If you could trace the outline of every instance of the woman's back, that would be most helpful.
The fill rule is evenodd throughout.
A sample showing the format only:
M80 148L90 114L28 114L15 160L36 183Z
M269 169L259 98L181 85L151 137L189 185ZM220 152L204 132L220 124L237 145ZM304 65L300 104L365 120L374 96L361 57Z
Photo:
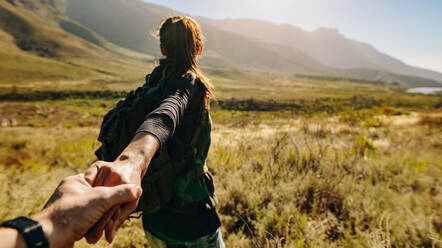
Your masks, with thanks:
M160 152L166 152L172 160L185 162L187 168L179 176L199 166L193 156L187 157L189 150L201 153L201 165L205 166L205 161L210 144L210 119L205 121L202 115L207 113L207 107L204 100L204 85L195 77L188 73L184 75L174 75L164 82L163 92L157 108L149 114L137 132L147 132L153 134L159 141L161 145ZM187 192L188 195L194 193L198 195L205 194L196 202L188 202L176 193L171 203L152 213L143 212L143 225L146 230L153 235L166 241L176 243L190 242L204 236L216 232L220 225L220 219L215 208L216 200L214 193L213 178L207 171L202 171L199 176L191 179L201 186L199 192ZM159 81L160 72L164 70L164 65L159 65L150 76L150 81L154 83ZM192 147L192 141L196 139L203 140L208 138L208 142L199 147ZM204 132L198 127L202 125L208 125ZM146 195L144 200L149 201L150 197ZM155 165L155 157L150 164ZM197 137L204 134L209 137ZM149 169L145 177L149 178ZM201 123L207 121L209 123Z
M204 100L204 87L199 80L195 78L189 73L184 75L176 75L172 76L164 82L164 86L163 91L157 106L146 118L145 122L141 125L138 131L147 130L157 136L162 146L166 146L168 151L173 151L169 154L175 158L180 158L185 152L192 139L201 117L202 109L206 107ZM149 80L154 84L159 81L163 66L159 65L152 73Z
M146 98L146 102L155 103L152 111L141 111L137 117L145 115L141 125L136 124L137 129L132 140L114 162L107 163L100 161L90 168L90 174L98 173L99 182L95 185L130 183L141 184L143 188L143 198L137 203L139 210L143 211L143 225L151 247L185 247L189 246L196 247L224 247L219 229L221 222L215 207L217 201L214 191L213 179L209 172L205 162L210 145L211 120L208 111L212 90L211 84L201 71L197 63L197 56L201 54L203 45L201 31L198 24L193 19L183 16L176 16L164 19L159 30L161 52L165 56L149 77L147 90L153 98ZM121 215L124 219L135 208L133 204L122 207ZM90 241L97 237L99 230L90 234ZM110 234L113 226L106 227L106 235ZM136 106L146 106L142 101ZM122 222L118 221L116 225L120 226ZM117 211L111 215L117 215Z

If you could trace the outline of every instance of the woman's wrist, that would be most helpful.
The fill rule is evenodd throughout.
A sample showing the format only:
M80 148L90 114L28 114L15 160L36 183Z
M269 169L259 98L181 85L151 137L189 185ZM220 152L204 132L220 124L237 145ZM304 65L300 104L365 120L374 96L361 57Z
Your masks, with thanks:
M115 163L128 163L132 165L137 168L141 181L144 176L147 170L149 164L152 158L160 146L158 139L153 135L147 132L142 132L137 134L131 142L116 160Z
M129 168L127 169L133 170L133 174L134 178L131 179L133 180L141 181L145 173L146 168L147 168L145 160L145 158L143 155L133 151L125 151L120 155L114 163L118 166L125 166Z

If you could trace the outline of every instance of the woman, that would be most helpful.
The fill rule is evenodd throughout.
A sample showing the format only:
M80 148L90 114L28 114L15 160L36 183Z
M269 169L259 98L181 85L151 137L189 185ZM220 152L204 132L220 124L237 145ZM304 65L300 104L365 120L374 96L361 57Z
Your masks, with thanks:
M201 29L194 19L184 16L175 16L163 20L159 29L160 49L165 58L161 59L160 63L146 79L146 84L130 95L104 118L99 140L104 144L97 152L98 158L105 161L96 161L87 171L85 176L93 186L110 186L126 183L142 184L143 192L142 199L109 211L86 236L89 243L97 243L104 229L108 242L113 240L116 230L135 209L143 211L143 225L148 241L152 247L224 247L220 231L220 218L215 208L216 202L212 178L205 165L205 161L210 143L211 122L208 113L209 103L212 96L212 86L199 68L196 57L201 54L203 46ZM127 146L123 142L128 136L130 140ZM140 115L142 119L139 126L137 119ZM131 126L136 126L136 131L132 132Z

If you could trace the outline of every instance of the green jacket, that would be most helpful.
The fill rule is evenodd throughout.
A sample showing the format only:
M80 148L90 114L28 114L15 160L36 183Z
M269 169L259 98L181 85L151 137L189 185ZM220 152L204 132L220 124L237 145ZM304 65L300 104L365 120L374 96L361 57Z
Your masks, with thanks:
M196 127L191 143L182 149L186 151L184 155L178 158L172 158L166 148L161 149L152 160L142 181L143 194L139 203L137 210L147 213L154 213L164 208L177 213L189 214L204 210L214 209L217 202L212 177L208 171L205 163L210 145L211 119L207 107L203 104L196 121L200 125ZM161 96L165 83L170 79L178 75L167 68L158 67L162 69L160 77L147 76L145 85L131 92L110 111L104 117L98 140L103 144L96 152L98 159L106 161L114 161L134 137L136 131L144 120L145 116L155 109Z

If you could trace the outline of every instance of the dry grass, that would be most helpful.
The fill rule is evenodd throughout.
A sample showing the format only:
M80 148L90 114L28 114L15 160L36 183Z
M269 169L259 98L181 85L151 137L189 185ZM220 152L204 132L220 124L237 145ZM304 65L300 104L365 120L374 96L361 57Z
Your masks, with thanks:
M442 205L442 196L440 180L442 173L442 157L440 153L441 133L414 125L404 126L399 130L392 126L373 128L347 126L344 132L333 132L333 124L345 126L345 123L336 123L336 118L316 118L300 121L304 127L298 125L298 129L276 131L270 136L257 133L248 136L248 127L228 131L220 131L223 135L216 136L210 159L211 164L214 170L221 202L220 211L223 217L225 231L229 234L227 238L228 247L438 247L442 246L440 224ZM384 141L382 146L374 145L380 140ZM280 126L275 125L275 130L281 130Z
M325 115L284 119L253 120L239 124L216 125L213 134L213 142L208 163L215 176L218 195L220 199L219 211L222 215L224 236L229 247L442 247L442 188L440 179L442 175L441 131L432 124L436 115L426 112L419 122L403 122L399 127L386 119L381 126L367 126L364 120L357 123L348 122L337 115ZM47 128L21 127L0 129L1 140L0 145L0 201L6 203L0 210L0 219L21 215L31 215L39 210L56 185L64 176L83 171L94 160L93 151L98 144L95 140L98 130L94 128L65 128L61 125ZM140 221L132 220L120 231L112 247L147 247ZM109 247L103 240L96 247ZM87 247L86 243L82 240L76 247ZM412 113L407 117L414 118L418 114Z

